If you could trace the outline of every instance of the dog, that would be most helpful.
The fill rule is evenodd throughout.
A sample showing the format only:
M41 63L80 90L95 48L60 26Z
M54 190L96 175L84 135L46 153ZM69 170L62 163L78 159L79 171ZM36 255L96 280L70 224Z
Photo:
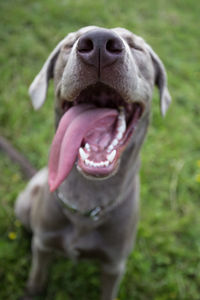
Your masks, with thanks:
M169 106L171 99L167 85L167 75L163 64L158 56L142 38L123 28L106 29L94 26L89 26L69 34L55 47L31 85L29 91L34 108L39 109L45 101L48 87L49 79L54 78L55 94L55 120L56 132L50 151L48 168L41 169L30 181L25 189L18 197L15 208L16 215L29 230L33 231L32 246L32 265L27 285L27 293L30 297L39 293L45 288L48 264L53 250L63 253L71 259L88 258L96 258L100 261L102 286L101 300L113 300L117 295L118 286L124 272L127 258L133 246L137 229L138 217L140 152L149 124L151 102L154 86L158 86L160 97L160 107L163 117Z

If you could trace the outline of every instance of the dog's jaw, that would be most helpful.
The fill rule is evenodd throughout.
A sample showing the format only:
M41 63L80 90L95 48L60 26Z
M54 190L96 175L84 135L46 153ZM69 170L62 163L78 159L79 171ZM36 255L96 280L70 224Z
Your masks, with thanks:
M116 119L112 137L108 143L107 139L102 146L97 144L90 144L86 136L86 138L79 150L77 166L79 170L87 175L95 177L100 179L109 177L116 173L120 162L120 158L136 128L138 122L142 114L142 108L137 104L135 106L134 115L128 123L126 120L126 113L124 107L120 107L118 110L118 115ZM90 138L90 133L88 135Z

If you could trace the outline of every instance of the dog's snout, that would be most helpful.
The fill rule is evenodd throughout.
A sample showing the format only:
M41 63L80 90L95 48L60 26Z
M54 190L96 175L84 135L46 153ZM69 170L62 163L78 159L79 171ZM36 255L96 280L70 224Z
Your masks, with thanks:
M80 57L85 63L94 66L99 72L101 69L114 63L122 56L124 47L122 40L113 32L109 30L97 29L98 30L93 30L84 34L79 40L77 46L77 52Z

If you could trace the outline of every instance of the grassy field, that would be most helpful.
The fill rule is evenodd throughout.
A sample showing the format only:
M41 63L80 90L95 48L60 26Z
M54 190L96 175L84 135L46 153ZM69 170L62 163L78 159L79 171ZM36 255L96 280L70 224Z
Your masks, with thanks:
M41 67L47 55L67 33L80 27L92 24L107 27L123 26L144 37L152 46L162 59L168 71L169 88L173 98L173 103L165 119L160 117L158 94L155 90L152 111L152 120L147 139L142 150L141 189L141 217L136 246L128 261L126 273L121 285L119 295L119 300L200 300L200 146L200 100L200 64L199 35L200 21L199 17L200 2L196 0L176 0L172 1L156 0L125 0L96 1L88 0L50 0L46 1L22 0L0 1L0 92L0 133L11 141L13 145L25 155L36 168L46 165L48 149L53 133L53 89L51 85L48 95L48 100L39 112L33 112L27 93L28 86ZM22 293L30 264L30 237L14 217L13 206L17 194L26 184L19 170L4 154L0 154L0 299L16 300ZM98 269L93 263L82 262L78 265L58 257L52 267L46 300L66 300L70 299L91 300L98 299L99 288Z

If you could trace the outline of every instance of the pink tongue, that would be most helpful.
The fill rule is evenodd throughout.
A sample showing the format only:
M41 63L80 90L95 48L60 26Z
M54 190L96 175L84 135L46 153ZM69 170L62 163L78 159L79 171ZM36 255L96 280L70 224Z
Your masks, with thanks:
M59 126L54 137L50 151L49 166L49 176L48 180L51 192L53 192L64 180L70 172L75 162L79 148L86 133L97 125L100 120L105 119L106 124L106 118L112 118L112 124L115 121L118 114L117 110L112 109L100 108L96 108L93 106L84 104L82 105L74 106L65 113L60 121Z

